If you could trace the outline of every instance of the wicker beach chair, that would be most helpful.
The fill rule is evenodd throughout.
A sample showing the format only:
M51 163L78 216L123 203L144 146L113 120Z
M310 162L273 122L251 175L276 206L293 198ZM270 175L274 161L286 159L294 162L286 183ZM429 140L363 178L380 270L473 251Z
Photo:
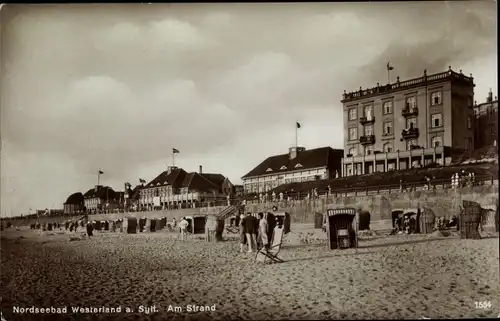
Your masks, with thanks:
M267 263L280 263L284 261L278 257L282 245L284 233L284 228L282 225L274 227L271 243L268 248L264 247L260 248L257 252L254 261L258 262Z

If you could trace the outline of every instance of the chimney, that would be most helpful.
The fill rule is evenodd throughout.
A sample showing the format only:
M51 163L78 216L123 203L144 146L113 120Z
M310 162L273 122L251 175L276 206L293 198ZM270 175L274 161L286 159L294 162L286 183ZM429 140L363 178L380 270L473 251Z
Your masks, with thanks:
M493 100L493 96L491 88L490 89L490 90L488 94L487 101L488 102L492 102Z
M291 160L297 158L299 152L301 152L305 151L305 148L303 147L290 147L289 150L289 159Z
M202 169L202 165L199 165L199 174L202 174L203 173Z

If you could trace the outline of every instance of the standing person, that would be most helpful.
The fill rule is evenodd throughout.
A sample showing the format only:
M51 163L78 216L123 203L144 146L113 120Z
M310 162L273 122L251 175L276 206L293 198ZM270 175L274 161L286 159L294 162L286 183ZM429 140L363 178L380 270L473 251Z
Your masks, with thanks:
M268 224L267 219L264 218L264 214L262 213L260 213L258 214L259 218L259 239L261 240L262 246L268 249L269 244L268 237Z
M174 217L172 220L172 227L175 228L177 224L176 220Z
M250 253L253 252L253 248L256 247L255 233L257 228L255 225L256 218L254 217L249 213L247 213L247 214L243 219L243 229L246 236L246 240L248 245L248 251L246 252Z
M187 220L186 220L184 216L180 222L179 221L179 225L181 236L181 241L184 241L186 236L187 228L189 224Z
M93 228L94 230L92 223L88 222L86 228L88 237L89 237L90 240L90 238L93 234Z
M244 247L246 243L246 237L245 233L244 220L245 216L242 212L242 214L240 214L239 222L238 227L239 225L240 239L240 252L243 253L244 251Z

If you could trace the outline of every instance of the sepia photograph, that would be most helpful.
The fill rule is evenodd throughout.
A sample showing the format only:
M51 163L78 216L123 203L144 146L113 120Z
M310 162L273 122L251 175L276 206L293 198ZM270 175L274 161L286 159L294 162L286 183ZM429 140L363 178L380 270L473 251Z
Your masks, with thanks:
M497 1L466 1L321 2L46 4L0 4L0 321L117 320L333 320L500 318L500 266L498 156Z

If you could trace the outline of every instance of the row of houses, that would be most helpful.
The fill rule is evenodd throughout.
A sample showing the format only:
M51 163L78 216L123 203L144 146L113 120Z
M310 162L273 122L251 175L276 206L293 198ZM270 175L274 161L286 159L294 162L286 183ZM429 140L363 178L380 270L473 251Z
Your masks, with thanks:
M285 153L268 157L242 177L243 186L235 186L223 174L203 173L201 165L198 172L187 172L181 168L171 166L148 183L141 184L132 189L130 185L125 186L124 192L116 192L109 186L97 186L83 194L76 193L70 196L64 206L66 212L83 211L143 210L197 207L212 203L236 198L242 194L265 193L285 184L333 179L343 177L424 167L435 164L446 166L467 153L472 154L476 149L496 145L498 132L498 99L490 92L485 103L478 104L474 99L474 78L454 71L450 67L447 71L428 75L425 70L422 76L406 80L399 79L394 83L350 92L344 92L342 97L344 126L344 149L325 147L308 150L304 147L294 146Z
M130 184L125 183L124 191L115 191L112 187L97 185L83 194L79 192L70 195L64 204L64 213L68 214L85 212L86 213L104 213L124 211L136 211L183 208L193 208L230 200L242 195L242 186L232 184L228 178L218 173L204 173L201 165L198 172L187 172L183 169L175 166L168 166L166 171L161 173L148 183L142 183L132 188Z

